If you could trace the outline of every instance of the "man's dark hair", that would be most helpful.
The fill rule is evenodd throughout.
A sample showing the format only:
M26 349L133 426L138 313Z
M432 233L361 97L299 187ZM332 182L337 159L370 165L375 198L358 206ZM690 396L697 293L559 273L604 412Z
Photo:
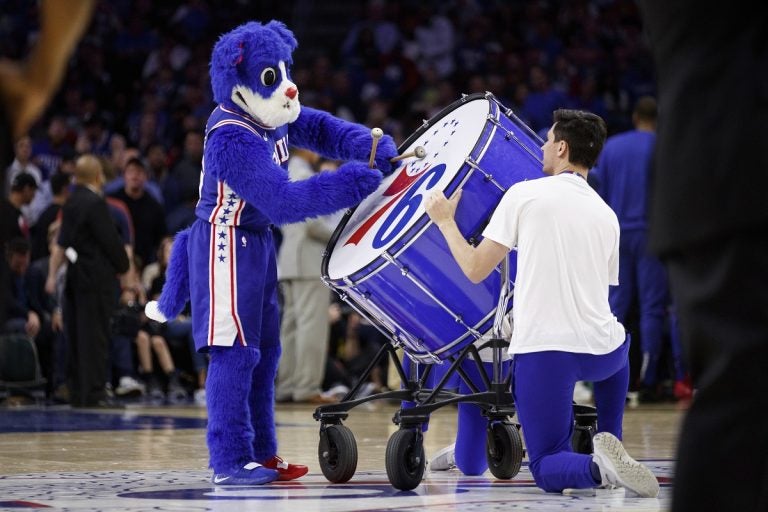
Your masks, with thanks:
M650 96L644 96L639 98L634 108L633 113L638 119L650 122L655 122L657 119L658 112L656 100Z
M71 181L71 176L65 173L57 172L52 175L50 179L51 192L55 196L59 195L64 189L70 185Z
M133 165L138 167L147 172L147 168L143 160L137 157L132 157L126 162L125 167L126 168L129 166Z
M555 142L565 141L569 148L569 162L588 168L593 167L604 145L607 135L607 128L605 122L600 116L584 111L569 109L559 109L554 112L553 117L554 124L553 133Z
M15 192L19 192L23 190L28 187L36 189L38 188L37 182L34 177L30 174L25 172L21 172L15 176L12 182L11 191Z

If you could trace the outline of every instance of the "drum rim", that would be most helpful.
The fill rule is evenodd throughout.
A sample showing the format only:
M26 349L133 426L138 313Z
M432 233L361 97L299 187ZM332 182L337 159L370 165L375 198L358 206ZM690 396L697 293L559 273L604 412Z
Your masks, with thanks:
M463 96L445 107L425 122L401 144L398 150L399 154L408 147L424 133L442 119L458 108L472 101L486 99L491 105L495 104L501 110L501 105L492 93L475 93ZM332 282L341 280L344 278L331 279L328 270L329 264L335 245L346 227L347 223L359 205L347 210L333 233L326 246L321 264L321 275L324 282L333 288ZM359 270L374 264L377 260L381 259L382 263L369 270L373 272L387 262L379 255ZM425 221L422 219L417 221L408 231L415 228L420 229Z

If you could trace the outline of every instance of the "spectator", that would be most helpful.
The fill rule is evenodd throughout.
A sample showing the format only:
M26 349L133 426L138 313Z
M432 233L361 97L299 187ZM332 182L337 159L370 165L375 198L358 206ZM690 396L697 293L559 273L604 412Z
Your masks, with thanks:
M555 110L561 108L568 107L570 102L568 97L562 92L552 88L549 82L550 78L546 69L541 66L532 66L529 72L529 81L530 89L522 104L522 114L528 121L532 129L537 132L548 130L551 124L551 113Z
M47 240L48 244L47 255L32 262L31 269L39 283L34 285L34 289L39 290L39 297L46 296L40 303L46 304L49 317L52 347L49 352L51 358L50 371L46 374L48 389L53 403L69 403L69 393L67 385L67 360L68 354L66 338L64 332L62 306L62 301L66 276L66 265L62 265L54 279L55 285L54 292L49 294L45 289L50 263L50 253L55 247L61 222L58 218L49 226Z
M49 256L49 228L56 220L64 204L69 196L70 191L71 175L59 172L53 175L49 182L52 195L51 203L40 215L37 221L31 230L32 256L33 261L44 257Z
M162 206L147 192L146 185L148 178L146 166L139 158L133 158L126 163L124 174L124 188L111 194L111 196L124 202L130 212L135 234L134 254L140 258L142 266L155 260L157 249L162 239L166 234L165 224Z
M107 126L107 121L103 113L95 112L88 112L85 116L82 123L82 129L78 136L76 147L78 154L90 153L100 157L111 157L113 150L111 142L112 136Z
M56 307L55 298L44 290L47 273L47 261L31 263L30 243L21 237L10 242L7 252L8 263L12 278L12 292L10 318L16 317L16 332L25 332L35 342L43 376L47 379L46 392L49 396L53 390L55 358L55 344L57 340L56 332L61 330L61 319L56 317Z
M68 129L62 116L53 116L49 122L48 128L44 137L33 139L33 160L42 172L42 176L43 180L47 180L59 167L63 159L70 158L75 154L75 150L68 140Z
M116 170L122 170L124 164L127 160L125 153L128 147L126 138L122 135L116 133L111 137L107 167ZM108 190L108 186L105 185L105 190ZM110 180L108 178L108 185Z
M166 202L167 212L172 215L177 208L194 208L194 204L198 198L199 192L200 174L202 170L203 142L203 133L196 130L190 130L184 136L184 147L181 160L173 167L163 192Z
M175 360L175 354L180 354L184 360L188 355L191 359L192 367L195 377L195 387L193 394L195 404L205 406L206 402L205 384L207 375L207 355L197 351L192 334L192 324L188 307L181 315L162 324L162 335L167 341ZM153 300L157 300L165 282L165 275L171 251L173 241L172 237L165 237L161 243L158 255L157 270L153 272L151 279L146 271L141 279L150 281L148 297ZM169 396L179 396L169 389Z
M17 237L22 237L29 240L30 234L30 228L28 223L22 212L22 207L31 203L37 191L37 183L32 175L25 173L21 173L14 178L8 198L4 198L0 199L0 221L2 228L2 240L10 240Z
M331 294L320 278L319 263L334 230L323 216L302 222L282 226L283 239L278 254L278 277L283 300L281 327L282 356L279 364L275 394L276 400L315 403L327 403L337 401L321 394L328 350L329 332L328 309L330 305ZM305 150L292 150L287 169L292 181L307 179L315 173L320 160L319 155Z
M389 342L385 335L380 332L374 325L354 311L349 311L346 321L346 333L343 360L345 368L355 383L361 379L367 367L384 344ZM388 359L384 358L372 369L362 393L364 395L376 393L387 387L387 379Z
M324 396L340 399L349 389L361 381L368 366L384 344L390 342L377 328L335 297L328 310L331 336L323 384ZM361 397L388 390L388 358L384 358L372 369L355 396Z
M110 350L108 370L108 389L113 389L116 396L121 399L139 398L146 393L146 386L137 379L134 342L138 334L142 319L141 308L145 299L141 289L136 285L134 263L131 262L129 271L121 277L121 284L122 290L118 304L111 318L110 325ZM110 209L114 219L118 218L117 222L122 223L123 212L118 209L113 209L111 204ZM128 254L132 254L132 248L128 245L124 245Z
M11 291L10 300L4 306L6 313L6 320L2 328L3 333L22 333L33 339L39 334L41 325L40 311L36 311L32 306L32 301L27 273L29 269L30 259L29 242L24 238L13 238L6 246L4 263L10 271L11 281L10 285Z
M142 160L142 155L138 148L132 147L127 147L112 155L105 164L105 172L107 176L107 182L104 187L104 193L109 196L113 196L125 188L125 172L128 162L134 159ZM164 197L159 185L148 173L148 177L144 185L150 196L163 206L164 203ZM118 161L119 165L113 166L112 161ZM106 172L109 168L109 173Z
M147 147L146 160L150 180L158 185L162 189L163 186L170 173L168 166L168 155L165 147L162 143L154 142Z
M31 159L32 151L32 143L31 139L28 135L24 135L15 142L15 158L6 171L7 188L10 189L13 180L19 173L26 173L32 175L38 185L42 182L42 173L39 167L33 163Z
M426 5L421 5L416 8L419 15L419 23L414 31L415 41L418 46L418 57L413 59L422 72L425 68L433 67L439 76L444 79L450 77L455 69L454 53L455 43L454 27L448 17L439 12L431 11Z
M164 326L152 320L147 320L140 326L135 340L139 363L139 376L146 386L146 391L149 399L157 404L166 401L171 404L183 403L186 399L186 392L181 385L179 379L179 373L176 367L167 342L163 334ZM163 391L163 387L154 368L153 354L156 356L164 377L167 391Z

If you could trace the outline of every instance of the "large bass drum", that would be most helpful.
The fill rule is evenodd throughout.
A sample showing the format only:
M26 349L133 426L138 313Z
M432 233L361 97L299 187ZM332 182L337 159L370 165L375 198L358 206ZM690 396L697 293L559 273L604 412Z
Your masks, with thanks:
M426 214L423 204L425 198L438 189L450 197L459 187L464 191L455 216L460 230L471 244L479 243L482 231L506 190L516 182L543 177L541 140L491 93L466 96L450 105L422 125L399 149L402 155L420 146L427 150L424 159L406 157L378 189L354 209L346 213L330 241L322 262L322 279L347 302L417 361L427 363L441 362L491 330L499 298L501 273L498 269L480 284L470 283L454 260L442 235ZM510 255L510 296L513 289L516 260L514 252ZM507 311L512 307L506 296Z

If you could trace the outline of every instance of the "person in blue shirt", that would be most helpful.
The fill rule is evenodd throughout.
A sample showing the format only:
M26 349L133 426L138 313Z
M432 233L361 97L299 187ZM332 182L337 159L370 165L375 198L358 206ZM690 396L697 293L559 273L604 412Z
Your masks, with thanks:
M619 285L610 288L609 301L612 310L620 322L625 323L632 306L636 301L639 311L639 325L642 356L642 366L640 370L640 392L642 400L654 400L660 398L657 389L657 372L661 351L669 297L667 276L663 265L660 260L649 252L647 246L647 208L650 168L656 137L657 103L653 97L645 96L637 100L632 117L634 129L609 137L595 167L591 173L595 179L597 190L601 196L617 215L620 227L620 246ZM675 380L682 380L685 375L677 375ZM673 354L679 355L680 350L672 350Z

